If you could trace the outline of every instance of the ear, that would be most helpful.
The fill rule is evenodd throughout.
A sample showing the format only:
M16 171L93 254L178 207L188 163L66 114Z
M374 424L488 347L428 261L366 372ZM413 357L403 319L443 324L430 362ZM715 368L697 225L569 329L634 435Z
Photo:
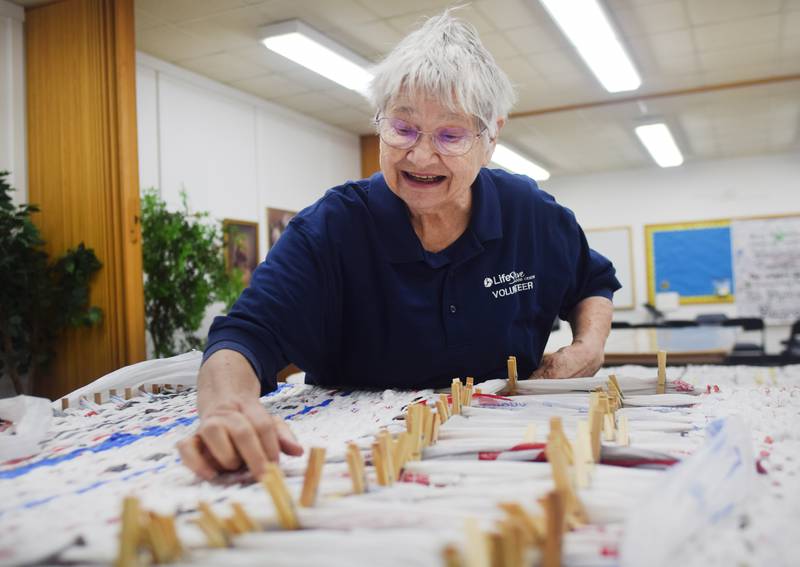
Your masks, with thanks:
M482 164L482 168L488 166L492 156L497 143L497 139L501 130L506 122L505 118L500 117L497 121L497 129L496 133L494 137L489 139L489 143L488 143Z

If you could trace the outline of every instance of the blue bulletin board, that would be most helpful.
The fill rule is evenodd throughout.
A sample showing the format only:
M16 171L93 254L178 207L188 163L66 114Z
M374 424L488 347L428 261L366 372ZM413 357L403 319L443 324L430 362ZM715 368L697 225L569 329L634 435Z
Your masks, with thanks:
M647 258L648 299L651 304L655 304L655 293L660 292L679 292L681 304L704 303L729 303L734 301L734 282L732 257L730 219L686 223L645 226L645 235Z

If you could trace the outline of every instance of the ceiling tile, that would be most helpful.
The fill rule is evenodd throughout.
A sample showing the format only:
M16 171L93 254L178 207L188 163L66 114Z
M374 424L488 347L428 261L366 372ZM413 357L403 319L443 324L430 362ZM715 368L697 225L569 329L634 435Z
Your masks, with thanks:
M776 59L779 51L777 41L767 43L713 51L700 51L699 57L704 69L710 73L714 73L731 69L742 71L744 67L757 65L762 63L767 65Z
M141 11L159 19L174 23L203 17L243 6L247 4L242 0L135 0L135 7L137 11Z
M165 25L167 22L156 17L146 12L136 9L135 12L135 30L144 30Z
M261 66L227 53L219 53L202 57L177 61L176 64L221 82L227 82L260 76L269 71Z
M800 36L800 8L798 11L790 12L781 16L783 37L796 37Z
M419 28L429 18L437 14L439 12L428 9L420 12L414 12L388 18L385 21L404 36L409 33ZM474 26L480 35L495 32L495 28L488 19L479 12L471 5L467 5L454 12L458 18L468 22Z
M268 49L259 42L251 47L229 50L225 52L234 57L240 58L250 63L258 65L272 72L285 72L297 69L297 64L290 60Z
M695 50L692 34L687 30L679 30L675 31L649 35L644 38L648 43L658 62L678 56L678 57L693 54Z
M566 41L553 30L539 25L528 25L528 26L507 30L504 32L509 41L523 54L548 52L562 49L567 45Z
M214 51L219 51L240 48L244 48L257 44L260 40L257 28L265 22L263 14L258 6L246 6L241 8L229 10L218 14L177 24L178 28L197 37L203 38L204 42Z
M543 9L538 10L534 10L533 7L538 7L538 3L533 0L511 0L500 2L493 0L478 0L472 4L485 17L499 30L506 30L531 25L537 23L537 17L541 18Z
M502 69L506 72L513 84L518 85L540 82L542 79L538 72L528 61L526 57L515 57L499 60L498 63Z
M765 42L777 40L780 32L780 17L775 15L752 19L735 21L699 27L694 28L695 43L699 51L715 50Z
M657 33L689 28L689 21L681 1L673 0L656 3L639 5L631 9L621 9L609 14L611 19L617 26L624 36L631 37L636 37L650 33Z
M379 20L348 29L340 28L326 32L329 37L339 42L372 61L377 62L391 50L404 36L383 20Z
M781 7L781 0L686 0L690 21L696 25L710 24L755 17L777 13Z
M387 18L415 12L427 11L431 17L436 15L449 6L452 2L448 0L403 0L402 2L390 1L385 2L383 1L376 2L367 0L361 0L360 4L374 12L383 18Z
M499 33L491 33L482 35L481 40L483 44L489 51L495 59L503 59L513 57L519 55L519 53L513 44L503 34Z
M338 110L345 106L337 100L320 92L309 92L273 99L276 103L298 110L305 112L314 112L328 110Z
M268 100L308 92L306 87L278 74L270 74L238 81L231 82L232 86Z
M136 48L144 52L170 62L213 53L214 49L205 44L203 40L181 30L171 24L143 30L136 30Z

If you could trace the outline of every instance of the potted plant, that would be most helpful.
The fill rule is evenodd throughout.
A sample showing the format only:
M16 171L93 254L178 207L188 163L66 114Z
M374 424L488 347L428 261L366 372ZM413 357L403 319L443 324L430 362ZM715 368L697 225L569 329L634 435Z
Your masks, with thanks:
M207 308L216 301L222 302L228 310L243 289L242 273L239 269L226 270L223 232L217 222L211 220L207 212L193 213L189 211L185 191L181 193L182 209L171 212L156 190L150 189L144 192L142 199L142 237L146 325L152 340L155 355L160 357L173 355L202 346L203 340L195 335L201 324Z
M27 375L28 383L32 386L39 372L45 369L53 357L55 341L64 328L98 325L102 319L102 311L97 307L89 305L89 284L93 275L102 267L94 252L82 243L52 263L43 248L44 242L37 227L32 223L31 214L40 210L34 205L27 204L15 205L11 198L12 188L8 182L8 172L0 172L0 376L7 375L13 383L15 391L19 394L24 393L23 376Z

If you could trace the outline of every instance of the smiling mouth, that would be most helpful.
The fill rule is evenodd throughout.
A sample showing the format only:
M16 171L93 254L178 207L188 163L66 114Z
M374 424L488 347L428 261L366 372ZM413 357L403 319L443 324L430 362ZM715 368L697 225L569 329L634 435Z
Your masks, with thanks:
M410 181L416 184L433 185L440 183L446 179L446 176L436 175L421 175L415 174L405 171L401 172L405 178Z

